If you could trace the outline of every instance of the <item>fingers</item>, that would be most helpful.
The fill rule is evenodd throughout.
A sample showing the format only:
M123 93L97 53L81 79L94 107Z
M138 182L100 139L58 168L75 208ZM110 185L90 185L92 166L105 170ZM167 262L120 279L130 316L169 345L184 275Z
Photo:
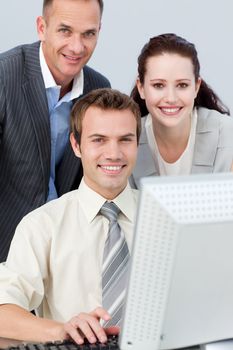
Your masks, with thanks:
M99 307L90 313L89 314L85 313L81 313L77 316L73 317L70 321L64 324L64 328L67 333L76 343L80 345L84 343L84 337L91 343L95 343L97 340L103 343L107 341L107 337L105 331L101 326L99 322L100 318L105 320L109 320L110 316L104 309Z
M77 328L78 328L78 323L76 323L75 318L72 318L70 321L64 324L64 329L67 335L71 338L78 344L83 344L83 339L81 333L82 332L79 332Z
M106 321L110 320L111 316L109 314L105 309L101 307L98 307L89 314L97 318L98 320L103 319L105 321Z
M112 327L105 328L105 333L108 335L118 335L120 332L120 327L116 326L110 326Z

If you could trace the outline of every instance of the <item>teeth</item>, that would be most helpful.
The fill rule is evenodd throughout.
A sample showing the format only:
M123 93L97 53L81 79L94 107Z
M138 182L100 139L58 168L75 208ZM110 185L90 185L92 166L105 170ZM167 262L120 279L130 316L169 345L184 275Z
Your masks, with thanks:
M162 112L163 111L167 113L174 113L179 111L179 108L162 108Z
M113 171L117 171L121 169L121 166L102 166L102 168L104 168L106 170Z

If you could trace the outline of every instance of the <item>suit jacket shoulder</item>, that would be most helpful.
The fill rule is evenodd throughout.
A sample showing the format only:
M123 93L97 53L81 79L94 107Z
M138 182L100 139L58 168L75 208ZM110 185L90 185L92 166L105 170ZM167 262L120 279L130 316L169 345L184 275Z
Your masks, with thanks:
M109 80L104 76L103 75L92 68L88 66L86 66L83 68L84 74L84 89L83 93L84 95L88 93L90 91L99 88L109 87L111 86Z
M232 117L224 115L214 110L210 110L202 107L197 110L198 115L196 133L195 147L193 160L192 173L199 173L220 172L229 171L233 161L233 121Z
M0 78L4 80L5 82L9 83L11 82L16 83L15 74L17 74L17 81L21 82L21 81L25 76L29 75L29 77L34 74L41 75L41 72L39 60L39 48L40 42L36 42L32 44L27 44L18 46L5 52L0 54Z

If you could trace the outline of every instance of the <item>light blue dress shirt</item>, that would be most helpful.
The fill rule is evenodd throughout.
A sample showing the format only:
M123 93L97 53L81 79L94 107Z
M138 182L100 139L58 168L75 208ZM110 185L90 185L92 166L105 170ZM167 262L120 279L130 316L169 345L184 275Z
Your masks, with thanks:
M48 104L49 114L50 120L51 142L51 161L49 185L49 191L47 201L49 201L58 197L57 191L55 185L55 181L56 167L61 160L65 150L66 146L69 141L70 121L70 113L72 106L72 100L80 96L83 92L83 70L74 79L73 83L72 90L65 95L59 100L61 86L57 85L46 63L43 53L42 47L40 45L40 63L43 77L45 85Z

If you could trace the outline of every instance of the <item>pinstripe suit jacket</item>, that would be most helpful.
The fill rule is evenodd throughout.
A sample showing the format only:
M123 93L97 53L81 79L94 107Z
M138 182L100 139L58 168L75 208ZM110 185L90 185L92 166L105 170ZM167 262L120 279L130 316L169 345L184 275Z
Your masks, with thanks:
M0 262L5 260L14 231L18 223L25 214L45 203L47 198L50 172L50 125L46 94L39 61L39 42L27 45L22 45L0 55ZM77 187L82 176L82 167L79 159L74 156L71 146L68 144L61 162L56 169L56 186L59 196ZM110 86L109 81L100 74L85 65L84 70L84 94L96 88Z
M223 115L216 111L200 107L197 111L198 115L196 131L196 136L192 166L191 171L192 174L203 173L208 173L225 172L230 171L233 161L233 118L228 116ZM159 176L159 166L157 160L155 162L150 150L147 137L145 126L146 117L142 117L142 130L139 142L138 156L135 168L129 182L133 188L139 188L140 182L140 178L150 176Z

